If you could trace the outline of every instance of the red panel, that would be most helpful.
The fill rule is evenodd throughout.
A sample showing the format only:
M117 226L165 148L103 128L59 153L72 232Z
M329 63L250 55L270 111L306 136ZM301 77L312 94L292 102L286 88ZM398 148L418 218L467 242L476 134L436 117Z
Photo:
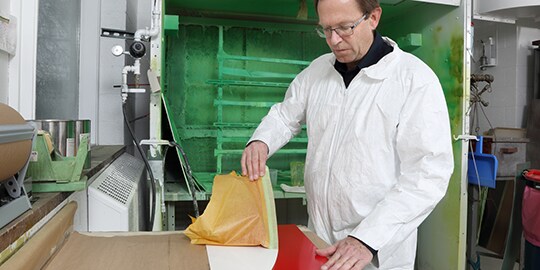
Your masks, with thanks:
M322 265L328 260L326 257L319 256L315 254L316 246L300 231L296 225L278 225L279 248L277 260L273 270L309 270L314 269L319 270Z

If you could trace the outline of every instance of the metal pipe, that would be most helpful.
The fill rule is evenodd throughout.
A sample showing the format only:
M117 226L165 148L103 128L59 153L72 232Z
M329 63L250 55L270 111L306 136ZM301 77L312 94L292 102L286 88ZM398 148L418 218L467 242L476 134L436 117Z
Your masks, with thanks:
M159 26L158 28L159 22L160 14L157 8L154 8L153 12L152 13L152 28L150 29L147 28L143 29L139 29L135 32L134 36L134 40L139 41L144 37L148 37L150 38L156 36L159 32Z
M135 59L134 65L130 66L129 65L125 66L122 70L122 84L121 88L122 96L122 100L124 103L127 99L127 95L129 91L128 85L127 82L127 76L128 72L132 72L137 76L141 75L140 74L140 59Z

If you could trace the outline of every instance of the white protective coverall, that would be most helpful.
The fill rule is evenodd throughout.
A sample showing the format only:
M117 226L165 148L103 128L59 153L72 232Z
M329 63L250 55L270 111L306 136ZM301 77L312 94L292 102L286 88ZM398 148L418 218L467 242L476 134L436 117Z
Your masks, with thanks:
M437 77L427 65L414 56L399 49L395 42L385 37L385 41L395 49L374 65L362 69L346 89L341 75L334 68L335 56L331 53L323 55L315 60L292 81L282 102L274 105L258 127L250 140L261 140L269 146L269 157L301 131L301 125L306 122L308 138L307 154L305 165L305 185L309 218L309 226L316 234L329 243L333 243L350 235L358 238L379 252L376 257L365 269L413 269L416 251L417 228L445 194L453 168L453 158L448 111L441 85Z

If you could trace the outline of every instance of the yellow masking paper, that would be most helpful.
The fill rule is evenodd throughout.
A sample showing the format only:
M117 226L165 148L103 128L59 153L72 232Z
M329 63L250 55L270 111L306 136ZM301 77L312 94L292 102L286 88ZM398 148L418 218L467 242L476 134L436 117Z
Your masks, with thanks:
M226 175L217 175L214 179L211 198L207 207L202 215L198 219L193 218L193 223L185 230L185 234L190 238L192 244L202 244L236 246L256 246L261 245L267 248L277 249L277 224L273 194L268 171L262 179L251 181L246 177L237 175L234 171Z

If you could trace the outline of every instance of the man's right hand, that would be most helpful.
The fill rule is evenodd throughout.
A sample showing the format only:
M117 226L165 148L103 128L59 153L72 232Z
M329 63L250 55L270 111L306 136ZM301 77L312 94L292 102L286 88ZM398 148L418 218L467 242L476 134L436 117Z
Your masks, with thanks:
M242 171L242 175L249 176L249 180L255 180L260 177L264 176L265 172L266 161L268 157L269 148L264 142L260 141L253 141L247 145L242 155L241 162Z

